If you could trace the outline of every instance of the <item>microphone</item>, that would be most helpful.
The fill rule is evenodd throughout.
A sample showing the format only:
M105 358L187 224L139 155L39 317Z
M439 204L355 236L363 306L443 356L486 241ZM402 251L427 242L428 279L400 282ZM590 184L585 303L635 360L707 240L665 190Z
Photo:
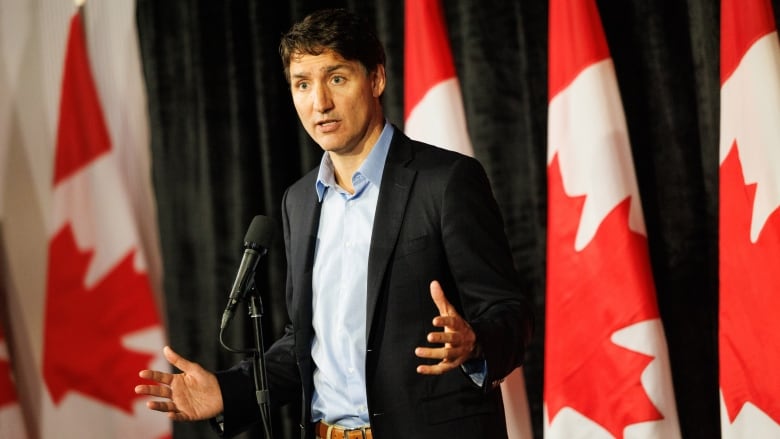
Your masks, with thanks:
M244 242L244 254L240 263L236 278L231 289L227 306L223 314L221 325L221 329L224 329L233 318L236 306L245 298L247 291L253 287L255 270L258 263L259 259L265 255L272 242L274 233L274 222L271 218L257 214L253 219L245 235Z

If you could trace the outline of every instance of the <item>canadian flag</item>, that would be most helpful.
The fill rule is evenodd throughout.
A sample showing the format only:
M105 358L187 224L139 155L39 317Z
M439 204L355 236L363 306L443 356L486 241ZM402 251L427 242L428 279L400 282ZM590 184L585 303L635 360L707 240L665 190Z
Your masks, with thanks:
M7 439L25 439L27 436L24 420L17 396L16 389L10 365L10 358L8 347L5 338L2 325L0 323L0 437Z
M144 403L133 391L139 370L163 363L159 355L164 344L164 334L147 270L147 261L140 249L139 231L135 222L128 193L121 178L118 159L114 151L90 68L81 17L77 12L71 19L63 73L53 181L52 210L49 236L42 372L47 391L42 404L41 437L74 437L157 438L170 436L170 422L145 408Z
M405 0L404 104L405 133L414 139L473 156L473 150L468 133L460 86L456 74L441 6L439 0Z
M660 320L650 263L647 239L626 124L614 69L595 0L551 0L549 6L548 226L547 239L547 277L544 393L546 438L680 438L664 331Z
M474 152L468 133L460 86L456 74L441 4L439 0L405 0L405 53L404 72L405 94L404 99L405 133L414 139L472 156ZM504 403L509 439L530 439L532 435L527 397L522 369L518 368L501 384Z
M771 3L767 0L721 0L721 107L719 157L720 168L719 239L720 268L719 335L721 422L723 438L780 438L780 327L776 317L780 304L780 277L777 266L780 256L780 122L780 46Z

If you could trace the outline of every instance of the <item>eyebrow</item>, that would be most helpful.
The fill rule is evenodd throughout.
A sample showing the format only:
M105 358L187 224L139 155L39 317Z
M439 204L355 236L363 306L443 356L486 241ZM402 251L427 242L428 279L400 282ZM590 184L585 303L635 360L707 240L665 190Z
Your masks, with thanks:
M325 73L331 73L338 70L342 69L349 70L353 70L349 64L340 63L333 65L327 66L319 70ZM307 70L306 72L295 73L290 76L293 78L306 78L310 76Z

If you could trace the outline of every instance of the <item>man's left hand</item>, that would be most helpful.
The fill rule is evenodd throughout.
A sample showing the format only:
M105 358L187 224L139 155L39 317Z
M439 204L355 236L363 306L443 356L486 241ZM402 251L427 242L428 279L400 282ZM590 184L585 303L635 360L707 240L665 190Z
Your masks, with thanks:
M443 331L432 332L427 335L427 341L431 343L438 343L444 345L440 347L417 347L414 354L420 358L439 359L439 363L432 365L420 365L416 368L418 373L428 375L439 375L456 368L473 357L476 349L476 335L467 321L461 317L447 299L438 281L433 281L430 285L431 296L440 314L433 319L433 326L443 328Z

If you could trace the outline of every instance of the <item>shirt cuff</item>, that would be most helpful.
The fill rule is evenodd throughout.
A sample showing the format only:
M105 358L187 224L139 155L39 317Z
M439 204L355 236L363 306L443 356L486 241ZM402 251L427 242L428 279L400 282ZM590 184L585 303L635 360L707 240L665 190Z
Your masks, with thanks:
M481 359L477 358L477 359L470 360L462 364L461 368L469 377L478 387L482 388L484 384L487 373L487 364L485 359Z

